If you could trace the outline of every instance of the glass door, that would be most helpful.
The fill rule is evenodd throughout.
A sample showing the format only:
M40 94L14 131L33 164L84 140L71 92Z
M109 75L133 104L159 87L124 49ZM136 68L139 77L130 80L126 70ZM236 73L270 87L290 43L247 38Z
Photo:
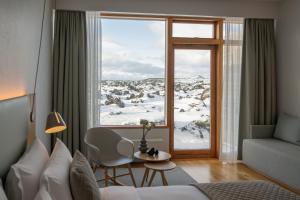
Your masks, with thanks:
M173 135L173 152L176 154L190 154L209 155L214 153L215 147L215 105L215 62L214 64L215 53L214 48L207 46L180 46L174 48L174 79L173 102L173 121L172 125Z

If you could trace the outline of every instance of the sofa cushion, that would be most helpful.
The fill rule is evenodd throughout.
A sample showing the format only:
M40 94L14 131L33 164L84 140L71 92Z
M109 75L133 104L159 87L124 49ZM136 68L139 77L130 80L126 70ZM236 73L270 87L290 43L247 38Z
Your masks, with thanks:
M261 172L266 175L274 178L290 186L300 190L300 179L299 175L300 167L300 157L299 159L300 151L300 146L285 142L281 140L275 139L247 139L243 141L243 162L247 165Z
M274 137L297 145L300 145L300 118L296 117L286 114L281 114L278 120L275 130Z

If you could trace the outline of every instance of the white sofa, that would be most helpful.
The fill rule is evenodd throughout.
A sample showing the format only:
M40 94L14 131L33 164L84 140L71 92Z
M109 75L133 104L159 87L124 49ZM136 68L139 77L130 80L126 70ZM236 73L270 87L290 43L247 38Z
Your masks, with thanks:
M273 178L281 182L290 186L300 192L300 146L298 145L289 143L279 139L274 139L273 134L276 126L268 125L251 125L250 128L251 139L245 139L243 142L243 161L245 164L269 177Z

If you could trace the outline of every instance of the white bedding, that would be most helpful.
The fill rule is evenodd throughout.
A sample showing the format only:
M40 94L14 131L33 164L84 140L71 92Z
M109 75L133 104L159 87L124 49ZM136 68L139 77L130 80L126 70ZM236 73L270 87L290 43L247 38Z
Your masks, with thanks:
M121 200L119 199L126 200L155 200L159 199L166 200L208 200L208 198L196 188L192 186L171 186L149 187L137 188L126 186L110 186L112 187L101 188L100 190L101 196L101 200Z

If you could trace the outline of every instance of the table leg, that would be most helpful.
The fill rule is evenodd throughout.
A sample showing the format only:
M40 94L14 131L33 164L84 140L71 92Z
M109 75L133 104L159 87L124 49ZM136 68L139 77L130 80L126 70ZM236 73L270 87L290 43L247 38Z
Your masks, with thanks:
M153 170L150 180L148 184L149 188L150 187L155 176L156 172L156 170Z
M146 175L146 182L148 182L149 172L150 174L150 169L148 167L148 171Z
M147 182L149 172L149 168L145 168L145 170L144 175L142 180L141 187L143 187L145 182L146 180Z
M134 187L137 187L136 184L132 171L131 166L130 164L127 164L128 170L133 183Z
M164 171L160 171L162 180L164 186L167 186L168 184L167 180L165 176Z

